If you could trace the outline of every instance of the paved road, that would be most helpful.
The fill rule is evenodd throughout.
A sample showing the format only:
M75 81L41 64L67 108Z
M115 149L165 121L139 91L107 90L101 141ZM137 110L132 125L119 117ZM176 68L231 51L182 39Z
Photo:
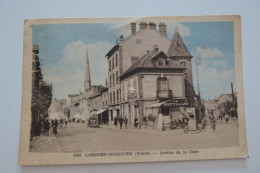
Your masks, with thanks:
M156 150L179 149L191 148L195 149L206 148L213 148L220 147L237 146L239 142L238 135L238 127L233 124L218 124L217 129L215 133L209 128L199 133L185 134L181 131L178 133L171 133L172 131L161 132L159 133L148 132L144 130L135 129L131 129L121 130L119 128L109 127L109 128L105 126L100 128L88 128L86 124L70 123L67 128L58 128L58 135L56 136L59 148L62 152L90 152L113 151L121 151L138 150L142 151L149 150ZM46 152L49 147L45 147Z

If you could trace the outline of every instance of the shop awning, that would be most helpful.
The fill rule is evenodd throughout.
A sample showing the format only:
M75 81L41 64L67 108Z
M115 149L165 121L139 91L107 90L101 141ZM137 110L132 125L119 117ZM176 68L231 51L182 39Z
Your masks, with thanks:
M165 102L156 103L148 106L145 108L158 108L162 106L163 104L167 102L168 101L163 101Z
M106 109L102 109L98 111L97 110L95 114L100 114L104 112L105 110L106 112Z
M91 117L92 115L96 114L97 111L92 111L90 114Z

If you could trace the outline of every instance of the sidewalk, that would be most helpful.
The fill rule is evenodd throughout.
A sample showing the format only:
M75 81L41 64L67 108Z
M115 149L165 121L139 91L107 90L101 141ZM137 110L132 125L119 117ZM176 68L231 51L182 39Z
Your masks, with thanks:
M30 152L61 152L61 149L59 145L56 137L52 134L48 135L50 136L44 135L34 137L32 141L30 141Z

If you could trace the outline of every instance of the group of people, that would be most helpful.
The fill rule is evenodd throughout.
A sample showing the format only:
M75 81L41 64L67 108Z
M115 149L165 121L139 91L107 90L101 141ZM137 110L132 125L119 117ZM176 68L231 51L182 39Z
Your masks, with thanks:
M55 135L57 135L57 130L59 124L61 128L62 126L64 126L62 127L67 128L67 125L68 121L64 119L58 120L57 119L53 120L46 119L44 122L43 126L44 128L44 133L48 135L49 135L50 131Z
M125 125L125 129L127 129L128 123L128 119L125 115L125 117L121 116L119 118L115 117L114 120L114 126L117 128L118 123L120 125L120 129L123 129L123 124ZM135 116L134 121L134 127L137 128L138 128L139 122L139 118L138 120L137 116ZM146 117L144 121L148 121L146 119Z
M209 117L211 125L211 127L214 133L216 130L216 122L218 120L220 120L222 124L222 120L225 119L226 124L228 124L230 116L228 114L224 113L220 113L218 117L217 116L217 120L216 119L214 115L210 115Z
M114 124L116 128L119 122L120 126L120 129L124 128L123 127L123 122L125 125L125 129L127 129L128 120L126 116L123 118L121 115L119 118L115 117L114 120Z
M220 113L218 119L220 119L222 123L223 118L224 119L225 119L226 124L228 124L229 118L230 116L226 113Z

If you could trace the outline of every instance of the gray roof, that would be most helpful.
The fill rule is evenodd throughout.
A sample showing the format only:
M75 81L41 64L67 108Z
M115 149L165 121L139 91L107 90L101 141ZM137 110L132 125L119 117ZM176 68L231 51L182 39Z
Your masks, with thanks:
M181 65L173 60L167 57L165 53L163 51L159 51L156 49L154 49L148 52L143 56L136 61L133 65L124 72L121 76L123 76L128 73L138 68L151 69L159 68L162 69L187 69ZM166 64L163 66L159 66L157 62L156 62L159 57L164 57L166 61Z
M168 57L179 56L184 57L182 56L188 57L192 57L192 56L187 49L179 33L180 32L175 32L174 36L173 37L172 41L167 54Z

